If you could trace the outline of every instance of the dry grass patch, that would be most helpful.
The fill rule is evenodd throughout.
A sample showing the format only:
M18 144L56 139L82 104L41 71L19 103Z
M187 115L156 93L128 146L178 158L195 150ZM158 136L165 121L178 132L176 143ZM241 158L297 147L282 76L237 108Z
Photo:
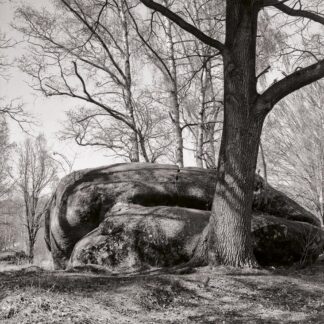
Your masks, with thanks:
M238 270L222 267L212 269L208 267L198 269L195 273L180 275L157 273L146 275L110 277L105 275L97 275L90 273L69 273L61 271L45 271L36 267L4 272L0 272L0 323L7 323L150 323L293 323L324 323L324 265L320 264L311 268L300 270Z

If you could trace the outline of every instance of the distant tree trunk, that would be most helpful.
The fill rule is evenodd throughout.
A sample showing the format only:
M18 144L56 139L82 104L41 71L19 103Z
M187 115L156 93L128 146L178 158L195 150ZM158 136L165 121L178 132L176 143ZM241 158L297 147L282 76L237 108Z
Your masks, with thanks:
M324 195L323 188L324 184L323 173L324 169L322 164L321 166L320 175L319 193L319 204L321 225L323 226L324 224Z
M212 131L209 131L209 154L208 163L208 167L213 168L215 168L217 164L216 159L216 152L214 144L215 141L214 128L212 128Z
M204 61L201 73L200 82L200 99L199 97L200 107L198 113L198 125L197 136L196 159L196 163L197 167L203 168L204 164L203 161L207 162L204 155L204 136L206 132L205 128L206 101L208 86L208 82L211 81L209 78L211 76L209 72L210 72L211 68L210 62ZM193 1L194 13L198 29L201 29L201 21L199 18L199 10L197 1ZM210 54L210 48L208 48L206 54L204 50L199 50L199 46L196 45L198 52L201 56L205 55L206 56Z
M28 259L31 264L34 262L34 249L36 241L37 233L38 233L39 225L34 224L33 220L31 224L30 222L30 228L28 228ZM34 217L35 220L35 214L33 217ZM29 218L32 219L32 217Z
M204 108L200 109L198 119L198 130L197 139L196 158L196 163L197 167L203 168L203 151L204 133Z
M34 261L34 249L35 241L31 238L29 238L28 254L28 259L30 264L31 262L31 265Z
M260 149L262 162L263 170L263 175L265 183L267 184L268 181L267 168L266 160L264 151L261 139L260 142Z
M320 192L319 197L320 211L321 225L324 226L324 114L323 112L320 116L321 122L321 128L323 131L321 132L320 141L320 157L319 161L320 167L319 165L320 170L319 171L320 177L319 182ZM320 101L320 105L323 105L324 97L323 95L323 101ZM323 108L324 110L324 105Z
M205 66L202 70L201 80L200 97L200 106L198 120L198 131L197 138L196 159L196 163L197 167L203 167L204 154L203 151L205 127L205 118L206 98L207 84L208 80L207 75L207 69Z
M151 162L148 156L147 151L145 145L145 141L144 137L140 134L138 136L141 149L143 158L144 158L144 161L149 163L150 162Z
M169 19L165 19L166 27L167 44L169 60L169 69L172 79L166 78L168 85L170 96L171 111L170 112L172 119L173 126L174 132L176 139L176 164L180 167L184 167L183 148L183 142L182 131L180 123L180 107L178 97L178 80L176 63L172 31L172 25ZM168 1L164 0L165 5L168 6Z
M183 148L183 143L182 130L180 124L180 111L177 94L177 86L174 84L172 84L173 89L170 91L171 99L172 104L173 108L171 113L174 132L176 139L176 164L180 167L184 167Z
M126 16L127 8L125 8L124 1L121 1L120 17L121 17L123 31L124 53L125 82L125 89L126 87L125 96L125 103L127 112L132 123L134 128L132 131L131 140L130 138L131 146L131 154L130 158L131 162L140 162L140 154L138 136L136 129L136 123L134 114L134 110L132 100L132 92L131 88L132 86L132 82L130 62L129 34L129 29L127 20Z
M264 187L263 189L265 193L264 199L264 203L267 204L268 200L267 190L268 185L268 181L267 166L265 155L261 139L260 141L260 148L262 163L263 169Z
M4 250L7 250L7 232L5 229L4 236ZM5 212L5 217L4 221L6 227L7 225L7 215Z
M217 166L216 152L215 145L215 137L216 127L219 116L221 109L219 105L214 100L212 110L213 108L212 120L214 123L206 125L207 131L208 141L209 155L208 153L207 167L212 168L216 168ZM211 95L212 98L216 98L214 91L214 89L212 83L212 78L211 71L212 70L208 69L209 79L211 83L210 85Z

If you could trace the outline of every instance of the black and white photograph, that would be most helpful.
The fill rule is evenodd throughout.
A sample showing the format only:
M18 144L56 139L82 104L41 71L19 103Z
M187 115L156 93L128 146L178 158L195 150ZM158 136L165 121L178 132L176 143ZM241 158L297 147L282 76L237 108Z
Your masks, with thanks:
M324 0L0 0L0 324L239 324L324 323Z

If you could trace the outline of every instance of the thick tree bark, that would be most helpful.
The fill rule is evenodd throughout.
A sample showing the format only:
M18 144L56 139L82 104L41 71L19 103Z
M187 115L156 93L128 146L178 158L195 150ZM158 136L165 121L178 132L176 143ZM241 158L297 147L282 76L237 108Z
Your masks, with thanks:
M252 204L254 181L259 145L265 114L260 114L261 109L255 105L257 97L255 70L255 52L258 8L256 8L253 1L242 1L228 0L227 5L227 16L226 45L228 49L224 56L224 124L218 164L218 177L209 226L209 262L225 264L238 267L251 266L256 265L252 250L250 237Z
M213 263L218 262L234 266L251 266L255 265L250 240L252 201L253 195L254 179L259 142L263 121L262 117L256 124L244 116L239 112L240 106L234 107L227 107L227 111L225 115L225 122L219 159L218 172L219 176L217 182L216 191L213 203L212 214L209 225L209 261Z

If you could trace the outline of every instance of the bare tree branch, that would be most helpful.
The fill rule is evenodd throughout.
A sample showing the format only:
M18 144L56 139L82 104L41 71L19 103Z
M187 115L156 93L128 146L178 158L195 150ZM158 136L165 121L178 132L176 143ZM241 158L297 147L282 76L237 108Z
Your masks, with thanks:
M159 12L167 18L189 33L193 35L206 44L217 49L222 53L225 49L225 45L219 41L212 38L207 35L193 25L187 22L182 18L164 6L151 0L140 0L143 4L149 8Z
M278 102L286 96L291 93L303 87L324 77L324 60L304 68L299 69L271 86L259 97L260 102L270 105L270 109Z
M324 16L308 10L296 9L290 7L284 4L284 3L288 1L281 1L269 0L271 1L266 1L266 3L268 2L267 6L273 6L286 14L290 16L305 18L309 19L313 21L321 24L324 25Z

